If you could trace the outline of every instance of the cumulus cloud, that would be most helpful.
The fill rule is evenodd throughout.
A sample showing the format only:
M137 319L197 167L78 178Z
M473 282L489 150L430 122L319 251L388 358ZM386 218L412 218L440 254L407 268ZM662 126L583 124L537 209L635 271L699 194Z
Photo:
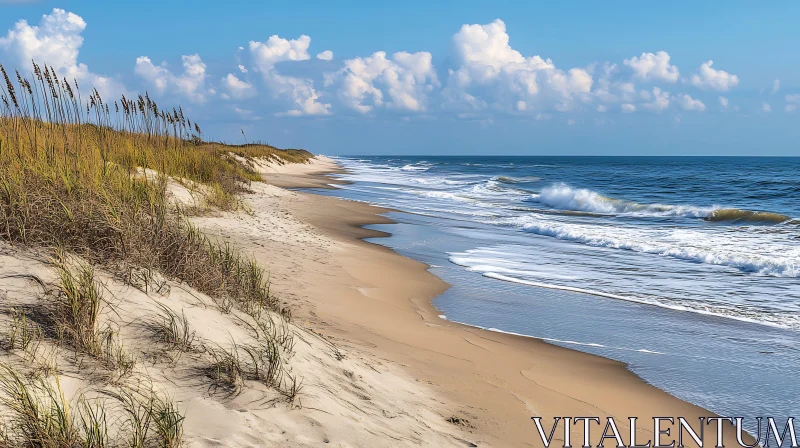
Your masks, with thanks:
M86 65L78 62L79 51L84 41L82 34L87 25L81 16L56 8L49 14L43 15L38 25L31 25L25 20L18 21L5 37L0 37L0 49L15 59L21 72L32 69L30 60L34 60L40 65L45 64L54 68L59 76L70 80L77 79L81 85L89 85L97 89L103 97L109 98L125 93L125 87L119 82L111 78L90 72Z
M762 103L762 108L761 108L763 112L768 113L772 111L771 105L765 102Z
M653 100L643 105L644 108L656 112L661 112L669 107L670 101L670 93L663 91L658 87L654 87L652 91L653 97L652 95Z
M654 94L647 90L637 91L637 86L630 80L629 76L622 74L616 65L607 62L600 66L598 79L592 91L591 98L600 104L596 107L596 111L603 112L608 110L610 106L621 104L634 104L644 101L649 101L653 100L655 104L645 104L642 108L654 110L659 109L659 104L663 104L666 100L665 108L669 103L667 94L662 93L660 88L656 89ZM667 95L666 99L663 95Z
M256 96L257 92L253 85L247 81L241 80L231 73L222 79L220 84L225 92L223 95L225 95L229 98L240 99L247 99Z
M644 53L640 56L624 60L623 63L634 71L634 77L643 80L656 80L674 83L680 78L679 69L675 66L670 64L670 55L665 51L659 51L655 53Z
M682 109L692 111L703 112L706 108L705 104L701 101L693 98L687 94L678 95L678 103Z
M333 59L334 55L332 51L330 50L326 50L322 52L318 54L317 54L316 58L320 60L326 61L330 61Z
M724 71L712 68L713 61L709 60L701 65L697 74L692 75L690 82L695 86L702 89L711 89L721 91L726 91L739 84L739 79L737 76Z
M727 110L727 109L729 105L729 99L723 96L719 96L719 103L721 107L723 110Z
M785 107L786 112L794 112L800 105L800 94L788 94L785 96L785 100L787 103Z
M144 56L137 58L134 72L155 89L158 94L173 93L182 96L195 103L202 103L206 101L208 96L214 93L214 89L206 87L206 67L198 54L182 56L183 73L179 74L172 73L165 62L158 66L154 65L148 57Z
M273 69L276 64L283 61L301 61L311 59L307 51L311 41L310 37L306 35L302 35L297 39L289 40L281 38L277 35L273 35L265 42L250 41L249 47L255 66L262 72L268 72Z
M509 45L510 39L503 21L498 19L488 24L463 25L453 38L455 52L461 67L450 71L448 91L454 101L474 108L486 106L486 102L478 99L477 94L482 94L492 98L499 107L516 104L519 99L531 103L549 100L555 103L557 109L565 110L569 109L573 100L580 95L589 93L594 80L587 70L580 68L573 68L566 71L556 68L551 59L544 59L538 55L526 57Z
M621 108L622 112L627 113L631 113L636 111L636 106L632 104L628 103L626 103L621 105Z
M276 67L279 63L289 61L303 61L311 59L308 50L311 40L310 36L302 35L296 39L288 40L273 34L266 42L250 41L249 46L250 53L253 63L253 68L263 76L264 81L270 88L276 96L287 98L293 102L293 108L283 113L283 115L293 116L312 115L326 115L330 113L330 104L320 102L320 95L316 90L312 79L284 75L278 72Z
M337 73L330 74L327 79L328 86L335 83L341 84L339 95L345 105L358 112L365 113L372 111L376 107L384 107L410 112L421 112L426 110L429 93L439 84L432 61L432 55L427 52L410 53L406 52L397 52L389 60L385 52L379 51L370 56L353 58L345 61L345 67Z

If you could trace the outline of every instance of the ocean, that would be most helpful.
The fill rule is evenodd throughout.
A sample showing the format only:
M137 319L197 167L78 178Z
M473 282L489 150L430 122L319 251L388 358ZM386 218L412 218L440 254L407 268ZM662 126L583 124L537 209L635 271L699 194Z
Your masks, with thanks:
M800 158L652 157L340 157L335 159L349 172L337 177L351 182L320 193L390 207L396 224L372 227L392 233L392 237L373 240L430 265L431 271L453 286L433 302L444 318L483 328L523 335L622 361L646 381L674 395L726 416L797 416L800 409L800 382L796 377L800 364Z

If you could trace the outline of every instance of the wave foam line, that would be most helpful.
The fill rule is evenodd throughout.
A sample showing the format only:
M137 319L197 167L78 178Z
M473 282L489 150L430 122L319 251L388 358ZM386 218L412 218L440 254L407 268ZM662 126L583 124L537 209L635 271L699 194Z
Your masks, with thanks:
M591 343L568 340L563 340L547 337L536 336L508 331L503 330L492 327L488 327L451 320L447 321L483 330L539 340L547 342L590 347L614 350L636 352L657 355L668 355L666 353L645 349L634 349L619 347L609 346L597 343Z
M561 290L615 299L678 311L692 312L698 314L731 319L751 323L785 329L792 329L792 326L750 318L691 308L679 305L671 305L649 301L632 297L617 295L594 290L530 281L509 277L499 274L489 272L481 274L489 278L548 289Z
M540 235L548 236L567 241L571 241L597 247L604 247L658 255L698 263L730 267L745 272L756 273L776 277L800 277L800 262L796 259L792 259L780 254L769 254L773 257L758 254L734 253L726 253L721 250L725 247L711 248L693 247L683 242L666 242L649 239L636 241L631 235L623 237L610 236L597 233L598 229L593 233L581 228L581 226L568 224L559 224L552 222L532 222L530 216L518 224L523 230Z

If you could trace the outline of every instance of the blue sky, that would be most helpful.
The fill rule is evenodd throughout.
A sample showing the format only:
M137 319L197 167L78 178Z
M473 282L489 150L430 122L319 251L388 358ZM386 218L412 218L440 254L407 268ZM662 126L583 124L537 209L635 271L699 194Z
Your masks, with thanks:
M302 147L323 154L343 154L758 155L800 155L800 26L800 3L793 1L763 2L548 2L422 1L390 2L344 1L244 2L159 1L117 2L0 0L0 64L26 69L30 57L54 66L62 74L96 85L109 96L147 91L163 105L180 105L203 126L208 138L243 143L242 128L249 140L261 140L284 147Z

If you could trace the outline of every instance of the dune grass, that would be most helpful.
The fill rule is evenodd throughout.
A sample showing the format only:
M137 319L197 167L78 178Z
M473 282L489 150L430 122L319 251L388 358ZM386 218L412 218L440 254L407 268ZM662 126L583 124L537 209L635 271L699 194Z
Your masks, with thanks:
M285 378L287 374L280 349L277 343L271 340L260 340L252 344L240 344L231 338L229 347L206 347L206 351L211 355L213 362L207 372L210 377L219 385L233 393L238 393L247 381L258 381L269 387L276 389L281 395L287 395L284 390Z
M215 380L237 387L244 380L259 381L278 390L288 401L294 401L303 383L287 373L283 357L295 343L285 323L292 315L270 290L269 277L261 267L231 246L214 242L188 222L188 211L170 201L169 189L176 181L204 194L207 207L230 210L238 206L237 195L247 190L250 182L262 180L255 168L258 158L275 163L306 163L313 155L303 150L282 150L266 144L229 145L203 141L201 127L185 116L181 108L162 108L146 94L107 102L97 90L82 93L77 82L59 78L54 69L34 63L30 78L0 67L0 239L17 246L50 250L59 284L45 295L48 322L31 322L25 314L14 315L9 347L34 352L41 340L49 338L93 357L122 377L133 370L134 359L126 354L118 333L99 318L107 303L96 267L134 285L143 281L147 291L152 272L185 284L213 298L223 311L238 309L254 319L257 344L212 349ZM0 403L10 410L0 446L133 446L177 446L181 445L183 416L172 400L151 393L107 392L117 411L127 416L125 427L110 423L104 401L78 399L74 407L63 395L54 375L26 376L7 366L0 366ZM161 340L184 352L192 349L194 337L186 319L165 307L155 327Z
M155 337L161 342L167 344L172 348L181 352L192 351L196 333L191 329L189 322L183 310L181 311L180 315L164 304L158 303L159 311L158 315L150 322L149 326Z
M170 204L167 192L168 180L188 181L204 187L209 204L223 208L235 206L235 195L246 189L249 182L260 178L247 161L266 157L286 163L307 161L313 155L303 150L281 150L263 143L234 146L202 141L200 125L185 117L182 109L163 109L147 95L106 102L95 89L84 98L77 83L58 78L54 69L33 64L33 78L27 79L16 72L16 80L0 65L0 97L0 237L14 244L44 247L58 247L123 276L130 274L134 268L152 269L179 280L215 298L244 308L263 307L279 311L279 303L271 295L262 269L228 246L215 244L190 225L180 209ZM156 176L142 175L142 169L154 170Z
M0 446L54 448L77 447L99 448L112 447L177 447L181 445L184 415L168 397L151 392L143 393L127 390L120 392L106 391L103 395L113 400L109 403L101 397L89 399L82 395L70 400L65 396L57 377L51 381L41 378L29 378L20 374L18 370L3 364L0 368L0 402L4 407L5 425L0 433Z

